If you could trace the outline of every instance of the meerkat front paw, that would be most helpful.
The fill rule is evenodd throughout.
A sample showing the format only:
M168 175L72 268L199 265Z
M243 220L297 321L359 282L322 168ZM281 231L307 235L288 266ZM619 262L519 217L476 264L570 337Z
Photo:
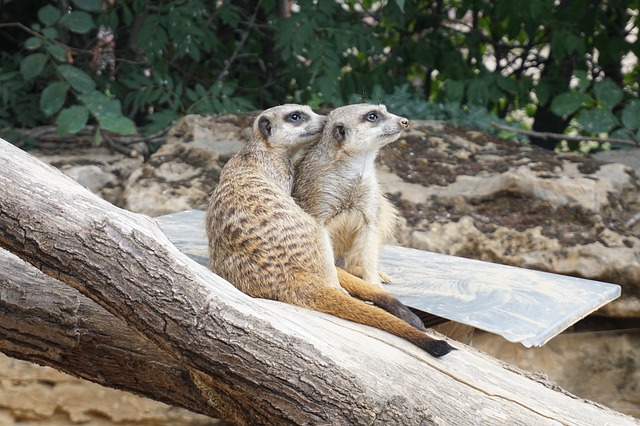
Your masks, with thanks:
M382 288L383 277L380 273L376 272L370 273L366 272L362 275L362 279L371 283L375 284L379 287Z

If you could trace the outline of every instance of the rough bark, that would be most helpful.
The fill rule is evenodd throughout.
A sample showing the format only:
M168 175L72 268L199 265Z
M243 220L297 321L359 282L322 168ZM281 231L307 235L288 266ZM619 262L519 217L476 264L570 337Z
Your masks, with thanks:
M251 299L178 251L159 230L153 219L121 210L100 199L54 169L0 140L0 245L52 277L78 290L157 346L189 371L201 395L226 419L242 424L574 424L637 424L634 419L574 397L466 347L437 360L407 342L383 332L326 315L275 302ZM113 386L122 380L116 370L113 377L104 377L103 383ZM52 355L52 364L63 363L72 371L74 365ZM19 344L12 356L20 356Z
M71 287L46 275L7 251L0 249L0 314L0 351L9 356L56 368L67 373L95 382L214 417L219 415L194 388L187 368L130 329L122 322Z

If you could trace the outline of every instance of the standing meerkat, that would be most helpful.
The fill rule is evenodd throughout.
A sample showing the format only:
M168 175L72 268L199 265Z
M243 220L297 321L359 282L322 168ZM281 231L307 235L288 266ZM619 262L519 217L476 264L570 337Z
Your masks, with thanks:
M336 268L328 232L297 205L291 196L293 180L292 152L320 138L325 120L305 106L295 105L283 105L263 111L253 123L251 141L223 167L219 183L211 196L206 217L206 227L209 240L210 269L250 296L276 300L331 314L349 320L381 329L406 339L436 357L447 353L453 348L446 342L425 335L423 323L405 306L392 296L375 286ZM361 300L371 301L375 307Z
M406 118L388 113L384 105L356 104L338 108L329 113L322 138L308 149L296 164L293 197L303 209L317 219L329 232L337 262L343 262L345 270L372 283L390 282L391 278L378 270L378 258L383 244L394 241L399 224L399 214L397 210L381 191L376 174L375 160L381 148L398 139L402 131L408 128L409 123Z

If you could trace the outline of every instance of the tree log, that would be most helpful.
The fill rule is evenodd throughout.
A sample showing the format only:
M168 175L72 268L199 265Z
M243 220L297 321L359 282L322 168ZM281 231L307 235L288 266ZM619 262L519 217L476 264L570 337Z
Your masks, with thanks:
M193 387L188 369L139 335L128 328L124 323L72 288L46 275L7 251L0 249L0 264L5 265L0 270L0 351L9 356L56 368L69 374L103 385L112 387L214 417L220 416Z
M50 276L71 286L157 346L191 373L193 392L199 392L222 418L240 424L572 424L638 424L634 419L570 395L543 380L523 373L466 346L438 360L403 340L382 331L282 303L252 299L179 252L160 231L151 218L117 209L55 170L0 139L0 245ZM138 373L113 371L101 383L114 387L125 380L117 375ZM54 353L50 364L60 368L61 363L73 372L75 366L65 358L56 358ZM154 395L157 391L149 389L155 398L179 398L174 395ZM20 356L23 346L17 344L11 356ZM181 383L170 389L182 393ZM84 345L98 345L92 339Z

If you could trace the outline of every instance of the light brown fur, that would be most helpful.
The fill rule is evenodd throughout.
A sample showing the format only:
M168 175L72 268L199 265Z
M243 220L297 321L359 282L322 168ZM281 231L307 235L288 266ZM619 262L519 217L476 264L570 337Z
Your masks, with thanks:
M321 225L327 228L330 234L337 263L344 262L344 268L349 272L369 282L378 284L392 280L387 274L378 270L378 258L383 244L394 241L398 225L399 212L384 195L377 180L375 165L375 160L382 147L398 139L402 131L408 128L408 119L388 113L384 105L356 104L335 109L327 117L327 121L321 140L311 146L297 162L295 172L296 179L293 191L294 198L303 209L317 219Z
M343 318L382 329L406 339L435 356L442 356L452 349L446 342L430 338L419 329L424 327L417 317L396 299L373 285L334 267L330 240L325 229L299 207L291 196L293 179L290 155L294 150L319 138L325 120L306 107L297 105L284 105L264 111L254 122L252 140L226 164L221 173L220 182L212 194L206 218L210 255L210 266L213 271L233 284L242 291L252 296L277 300L331 314ZM354 296L372 302L386 311L345 294L343 287Z

